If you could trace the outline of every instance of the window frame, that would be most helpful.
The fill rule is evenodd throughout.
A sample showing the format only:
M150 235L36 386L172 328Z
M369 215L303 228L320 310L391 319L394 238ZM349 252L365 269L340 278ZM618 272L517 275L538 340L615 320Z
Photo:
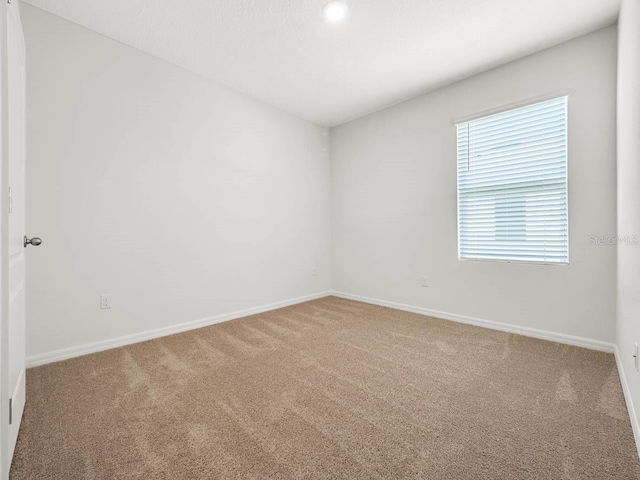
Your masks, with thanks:
M455 144L455 159L454 163L456 171L455 175L456 181L456 219L457 249L457 260L463 262L480 262L553 266L569 266L571 258L570 207L570 186L569 161L570 153L569 136L570 120L569 116L570 92L565 90L541 96L533 97L461 117L453 121ZM457 154L458 144L457 128L459 124L467 123L484 118L504 113L541 103L565 97L565 135L566 157L566 187L567 209L567 252L566 261L554 261L496 258L465 257L461 256L460 215L460 185L458 173L458 158Z

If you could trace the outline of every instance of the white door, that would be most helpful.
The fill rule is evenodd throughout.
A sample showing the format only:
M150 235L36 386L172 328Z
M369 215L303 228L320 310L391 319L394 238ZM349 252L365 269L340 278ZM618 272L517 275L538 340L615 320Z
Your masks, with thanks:
M8 436L8 460L11 461L25 404L25 245L24 241L25 229L25 66L25 45L19 12L18 1L13 1L7 8L7 42L8 136L8 182L9 186L8 275L8 373L10 404L10 414Z

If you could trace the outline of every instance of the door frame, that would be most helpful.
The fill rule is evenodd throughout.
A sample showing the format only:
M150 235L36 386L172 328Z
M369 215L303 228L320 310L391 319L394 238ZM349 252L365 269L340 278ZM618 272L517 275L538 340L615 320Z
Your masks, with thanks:
M8 302L8 229L9 225L8 218L9 211L8 206L9 190L8 181L8 87L7 64L7 3L0 1L0 146L1 165L0 170L0 480L8 480L11 461L8 455L9 407L9 393L8 321L9 317Z

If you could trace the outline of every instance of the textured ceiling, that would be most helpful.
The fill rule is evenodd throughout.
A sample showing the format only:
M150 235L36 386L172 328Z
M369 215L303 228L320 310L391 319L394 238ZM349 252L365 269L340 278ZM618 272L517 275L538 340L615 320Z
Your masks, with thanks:
M30 4L209 78L215 81L321 125L333 126L478 72L616 22L621 0L348 0L349 16L342 24L331 24L324 21L321 10L327 0L25 0Z

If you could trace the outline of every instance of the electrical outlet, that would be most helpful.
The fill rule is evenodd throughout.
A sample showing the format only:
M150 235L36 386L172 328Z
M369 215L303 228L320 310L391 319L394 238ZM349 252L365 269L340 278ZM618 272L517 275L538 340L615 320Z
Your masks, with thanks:
M314 276L315 277L317 273L316 268L313 268L312 271L312 276Z
M101 294L100 297L100 308L103 309L108 309L112 308L112 295L110 294Z
M421 276L421 284L420 282L421 287L428 287L427 278L427 276Z

